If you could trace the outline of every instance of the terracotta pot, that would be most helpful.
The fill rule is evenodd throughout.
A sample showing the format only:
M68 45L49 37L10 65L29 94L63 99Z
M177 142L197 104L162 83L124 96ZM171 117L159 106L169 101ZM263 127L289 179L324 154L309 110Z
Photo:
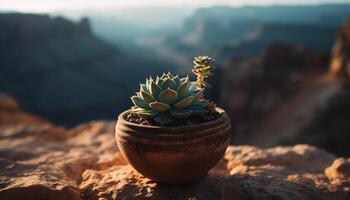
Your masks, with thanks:
M224 154L229 142L230 134L230 121L228 116L224 110L217 108L217 110L221 115L218 119L208 122L196 125L173 127L147 126L128 122L124 118L128 111L123 112L119 115L116 127L116 140L120 151L129 164L140 173L149 178L158 182L169 183L182 183L195 181L206 175L207 171L214 167Z

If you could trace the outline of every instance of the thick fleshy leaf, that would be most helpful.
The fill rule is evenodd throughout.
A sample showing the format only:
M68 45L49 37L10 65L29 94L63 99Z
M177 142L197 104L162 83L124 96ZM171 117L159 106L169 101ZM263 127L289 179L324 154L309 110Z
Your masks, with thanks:
M154 110L160 112L162 112L167 110L171 107L169 105L164 103L158 102L153 102L149 104L149 108L150 107Z
M174 79L174 76L169 72L168 71L167 75L170 79Z
M168 112L165 112L161 113L153 119L155 120L155 121L160 123L162 124L166 124L170 123L174 121L173 119Z
M159 95L162 90L154 81L151 81L150 84L150 93L152 94L153 98L157 100L159 96Z
M196 83L194 82L190 82L189 91L190 94L194 93L196 89Z
M153 77L149 77L149 79L147 79L146 80L146 86L149 92L151 92L151 83L153 79L151 78ZM148 80L148 83L147 81Z
M134 95L136 96L132 96L131 99L135 106L142 108L148 109L150 108L149 103L145 101L138 96Z
M205 111L204 107L197 105L192 106L194 105L192 105L186 109L189 110L193 113L191 114L196 114L203 113Z
M180 79L179 81L178 74L173 80L175 83L175 91L180 84Z
M166 78L166 74L164 72L160 78L161 79L165 79Z
M172 104L173 103L177 100L178 96L178 95L176 91L169 88L164 90L160 93L159 98L160 102L168 104Z
M185 82L183 83L177 88L178 98L179 99L181 100L188 96L189 82Z
M150 92L149 91L147 87L146 84L140 84L140 92L142 90L146 92Z
M203 89L196 91L195 94L191 95L194 97L194 102L198 100L199 100L203 93Z
M150 93L149 95L149 93L142 90L141 89L140 94L141 98L147 102L150 103L156 101Z
M154 117L157 113L156 111L152 110L147 110L143 111L139 111L135 113L141 118L146 119L150 119Z
M189 117L190 116L192 112L191 110L179 109L171 109L170 112L171 116L175 118L181 119L185 119Z
M158 85L160 80L159 76L157 76L156 79L156 84Z
M179 87L181 84L180 79L178 75L177 74L174 78L175 84L176 82L176 87Z
M158 83L155 83L160 87L161 87L164 81L165 80L160 78L158 81Z
M136 106L134 106L131 108L133 113L134 111L135 113L140 112L147 111L148 109L141 108Z
M163 90L167 89L167 88L176 89L175 86L176 88L176 84L175 81L169 78L165 79L161 86Z
M145 82L146 88L150 93L150 82L146 77L146 84Z
M191 106L198 106L203 108L206 107L207 101L208 100L199 99L201 100L199 100L192 102Z
M193 102L194 98L193 96L189 96L175 104L174 107L181 109L184 108L188 107L192 102Z
M188 77L181 78L180 81L181 84L185 82L188 82L189 81L189 77L187 76Z

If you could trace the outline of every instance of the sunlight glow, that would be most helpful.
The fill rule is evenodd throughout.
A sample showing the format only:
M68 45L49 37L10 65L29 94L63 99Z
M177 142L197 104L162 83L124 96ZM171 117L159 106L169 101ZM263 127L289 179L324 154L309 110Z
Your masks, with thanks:
M0 0L0 10L5 10L27 12L49 12L56 11L79 10L83 10L90 9L94 10L103 9L134 8L143 7L184 7L189 8L204 7L216 5L228 5L232 6L255 5L270 5L303 4L311 4L334 3L350 3L350 0L278 0L178 0L174 1L154 0L84 0L58 0L54 1L40 0Z

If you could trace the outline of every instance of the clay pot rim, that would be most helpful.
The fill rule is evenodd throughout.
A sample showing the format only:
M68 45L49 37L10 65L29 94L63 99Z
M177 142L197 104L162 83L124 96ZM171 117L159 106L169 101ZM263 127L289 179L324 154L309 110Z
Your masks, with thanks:
M163 131L167 131L170 133L178 133L178 131L183 129L186 130L196 130L200 129L204 126L207 127L211 127L223 123L221 122L229 119L227 113L222 109L216 106L215 110L220 113L220 117L211 121L206 122L198 124L181 126L157 126L143 125L127 121L124 117L131 109L129 109L121 113L118 117L118 119L119 123L132 127L146 129L162 129Z
M226 130L230 130L231 125L230 120L226 112L222 109L217 107L216 110L220 113L220 117L211 121L203 123L191 125L179 126L152 126L142 125L130 122L124 119L124 117L129 110L123 112L119 115L118 120L116 126L116 138L119 138L121 140L131 140L139 143L150 144L160 146L185 146L202 143L200 142L206 139L204 138L210 137L214 135L220 135L225 134Z

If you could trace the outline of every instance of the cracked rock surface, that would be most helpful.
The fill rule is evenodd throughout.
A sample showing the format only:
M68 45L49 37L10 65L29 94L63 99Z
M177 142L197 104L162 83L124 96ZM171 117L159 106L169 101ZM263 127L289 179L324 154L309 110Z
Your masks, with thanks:
M90 200L127 199L214 199L312 199L350 199L350 158L337 158L333 155L321 149L307 145L299 145L288 147L277 147L266 149L262 149L251 146L229 146L223 159L209 172L208 176L195 183L183 185L164 185L156 183L142 176L131 168L119 153L114 138L114 122L102 121L95 121L80 125L72 129L67 129L55 126L44 120L24 113L7 97L5 104L1 106L2 98L0 94L0 140L0 198L5 200L42 199L58 200L67 199L77 200L82 199ZM16 121L16 115L21 117Z

